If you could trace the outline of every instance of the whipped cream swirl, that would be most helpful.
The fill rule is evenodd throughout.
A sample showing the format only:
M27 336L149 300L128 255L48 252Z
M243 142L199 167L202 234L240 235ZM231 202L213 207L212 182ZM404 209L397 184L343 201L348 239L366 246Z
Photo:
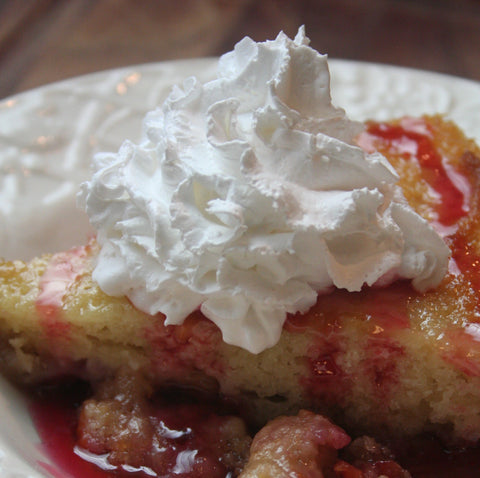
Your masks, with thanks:
M397 175L383 155L366 153L354 144L362 125L346 118L343 110L331 105L328 59L309 47L302 27L293 41L281 32L274 41L257 43L246 37L219 60L217 79L201 85L193 76L174 89L161 107L149 113L144 120L144 138L138 145L126 140L117 153L103 153L95 156L93 178L83 185L78 200L89 216L102 249L93 276L105 292L112 295L127 295L138 308L150 314L165 313L167 324L179 324L197 308L221 329L224 340L258 354L278 341L287 313L305 312L316 302L317 294L336 287L358 292L364 285L383 284L400 277L412 279L414 287L422 291L439 283L446 271L449 251L438 234L407 205L397 184Z

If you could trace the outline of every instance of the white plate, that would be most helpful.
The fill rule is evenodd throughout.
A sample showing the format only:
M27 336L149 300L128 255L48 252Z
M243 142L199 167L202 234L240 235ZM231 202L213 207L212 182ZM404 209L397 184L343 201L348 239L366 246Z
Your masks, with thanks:
M161 103L173 85L194 74L202 81L214 78L216 59L203 59L143 65L97 73L43 87L0 101L0 255L9 258L28 258L39 253L65 249L84 242L90 232L85 215L75 208L75 196L79 183L88 177L90 160L95 151L116 151L124 139L138 140L141 133L141 120L146 112ZM330 60L333 103L344 108L351 118L360 120L371 119L381 120L401 116L440 113L454 120L470 136L480 142L480 84L463 79L421 71L371 64ZM36 478L50 476L41 471L40 462L49 460L42 453L22 398L10 385L0 379L0 476L4 478Z

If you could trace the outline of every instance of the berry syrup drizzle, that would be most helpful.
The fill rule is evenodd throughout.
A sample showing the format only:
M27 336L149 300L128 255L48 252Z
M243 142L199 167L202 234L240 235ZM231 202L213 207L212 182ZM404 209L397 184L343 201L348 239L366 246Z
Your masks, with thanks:
M375 149L380 144L383 148L387 148L391 153L403 156L407 159L415 159L421 167L422 177L439 198L436 205L437 220L440 225L448 227L457 224L459 220L469 212L467 204L468 198L460 185L465 182L459 174L447 165L434 143L428 125L421 119L404 118L399 124L383 123L370 123L367 128L366 133L360 137L360 145L373 144Z
M465 225L462 221L469 213L474 218L480 211L480 159L468 151L463 154L456 169L447 164L433 140L433 136L429 126L423 119L405 118L397 124L371 122L359 139L359 145L370 151L379 149L403 157L408 160L415 160L421 168L422 177L439 199L435 202L436 223L440 232L447 231L445 238L452 251L452 263L451 270L457 270L468 280L480 297L480 257L474 245L476 232L470 230L472 226L471 222Z

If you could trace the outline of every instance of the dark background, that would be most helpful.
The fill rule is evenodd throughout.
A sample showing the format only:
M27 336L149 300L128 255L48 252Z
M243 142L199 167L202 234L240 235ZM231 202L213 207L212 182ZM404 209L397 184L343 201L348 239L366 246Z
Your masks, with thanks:
M230 50L245 34L258 41L274 38L281 29L293 37L301 24L305 24L313 47L330 57L393 64L447 73L480 81L480 0L0 0L0 98L46 83L86 73L120 66L182 58L216 56Z

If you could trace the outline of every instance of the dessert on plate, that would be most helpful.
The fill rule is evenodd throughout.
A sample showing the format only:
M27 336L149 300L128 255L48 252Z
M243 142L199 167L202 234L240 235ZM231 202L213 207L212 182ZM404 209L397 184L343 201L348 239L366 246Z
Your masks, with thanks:
M475 445L480 437L480 348L478 260L478 212L480 149L452 123L437 116L358 124L331 104L327 58L312 50L301 28L293 41L281 33L274 42L256 43L247 38L219 60L218 78L202 85L192 77L174 89L161 107L145 116L143 140L138 145L126 140L118 152L96 155L92 178L82 186L78 200L96 230L96 238L72 250L43 255L29 262L5 261L0 265L0 348L2 372L20 384L39 384L68 376L89 381L96 393L79 408L78 448L99 455L110 454L110 463L164 470L151 444L166 437L151 428L158 420L150 405L155 392L181 388L219 398L243 418L221 413L205 442L216 436L221 444L215 449L229 472L246 476L281 476L276 466L300 455L314 468L326 466L333 476L408 476L372 437L353 441L332 420L355 436L366 434L377 439L434 433L450 444ZM284 440L301 445L278 458L274 450L286 449ZM140 447L146 463L125 451ZM143 432L141 441L131 426L132 419ZM250 444L248 428L261 429ZM365 463L377 473L368 475Z

